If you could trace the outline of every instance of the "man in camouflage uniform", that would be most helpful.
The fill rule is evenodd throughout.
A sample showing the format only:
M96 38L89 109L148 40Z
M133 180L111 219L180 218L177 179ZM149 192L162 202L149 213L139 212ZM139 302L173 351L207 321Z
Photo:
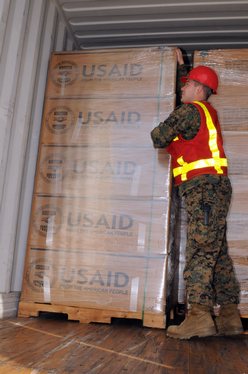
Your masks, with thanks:
M188 301L190 307L188 315L182 324L178 326L170 326L167 330L167 336L182 339L188 339L194 336L204 337L217 334L224 335L233 335L241 333L243 330L237 306L239 302L239 285L236 279L232 262L228 252L226 237L226 219L230 203L232 191L230 181L227 175L227 161L225 155L216 111L207 101L208 97L218 89L218 79L214 70L204 66L201 66L191 70L188 76L182 77L185 84L182 88L182 105L178 106L165 121L160 123L151 133L152 140L155 148L166 148L172 157L172 166L175 184L178 188L180 197L184 200L188 218L186 254L186 263L184 271L184 276ZM186 72L181 49L176 49L180 75L183 76ZM211 314L214 305L221 305L220 315L214 321Z

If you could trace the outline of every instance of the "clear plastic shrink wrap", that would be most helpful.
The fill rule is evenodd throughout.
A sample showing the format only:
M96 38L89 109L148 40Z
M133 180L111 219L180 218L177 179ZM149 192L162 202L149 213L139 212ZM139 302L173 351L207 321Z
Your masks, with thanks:
M46 93L31 217L21 302L40 303L135 312L142 317L147 312L161 317L158 328L165 325L166 298L168 290L167 264L169 253L169 236L171 177L170 159L166 152L153 149L150 133L153 127L168 116L175 104L176 57L174 49L152 48L136 48L72 53L54 53L51 58Z
M215 49L217 50L199 51L194 51L194 66L201 65L206 65L213 68L218 73L219 79L218 95L221 95L221 97L227 96L231 96L235 97L237 96L247 95L248 77L247 70L248 72L248 49Z

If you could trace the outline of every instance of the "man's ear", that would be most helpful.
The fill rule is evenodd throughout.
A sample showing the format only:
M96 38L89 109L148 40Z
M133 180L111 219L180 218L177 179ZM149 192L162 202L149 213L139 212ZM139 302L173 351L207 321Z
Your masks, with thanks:
M196 91L197 95L202 96L200 97L205 97L205 92L203 86L204 85L199 84L198 86L197 84Z

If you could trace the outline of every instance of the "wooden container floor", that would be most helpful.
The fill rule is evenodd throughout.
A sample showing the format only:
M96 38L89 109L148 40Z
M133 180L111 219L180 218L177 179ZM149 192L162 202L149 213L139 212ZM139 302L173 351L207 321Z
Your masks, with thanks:
M107 324L82 324L61 318L41 315L40 317L4 319L0 321L0 373L7 374L99 374L131 374L248 374L248 333L246 327L244 334L234 337L224 337L194 338L188 341L180 341L165 337L165 330L143 327L131 320L114 320L111 325Z

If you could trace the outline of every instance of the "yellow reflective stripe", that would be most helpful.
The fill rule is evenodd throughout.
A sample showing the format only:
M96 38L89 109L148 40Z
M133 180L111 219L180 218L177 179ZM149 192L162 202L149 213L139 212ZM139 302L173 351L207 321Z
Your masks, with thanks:
M177 136L172 140L175 141L179 140L179 137Z
M212 118L207 108L203 103L198 101L194 101L194 103L198 104L203 110L205 114L206 118L206 122L209 133L209 147L213 158L217 158L217 160L220 156L220 153L218 148L217 139L217 131L215 126L212 120ZM218 173L221 173L221 168L220 171L217 163L215 168Z
M183 158L183 156L182 156L178 158L177 161L179 165L183 165L186 164L186 163Z
M173 169L173 173L174 177L181 175L182 182L183 181L187 180L187 173L192 170L197 169L199 169L209 167L215 167L216 171L218 169L217 173L219 174L223 174L223 169L222 171L221 166L223 166L227 167L227 159L225 158L220 158L216 159L212 158L208 159L203 159L195 161L190 163L184 162L183 157L180 157L177 161L181 166L177 167Z

